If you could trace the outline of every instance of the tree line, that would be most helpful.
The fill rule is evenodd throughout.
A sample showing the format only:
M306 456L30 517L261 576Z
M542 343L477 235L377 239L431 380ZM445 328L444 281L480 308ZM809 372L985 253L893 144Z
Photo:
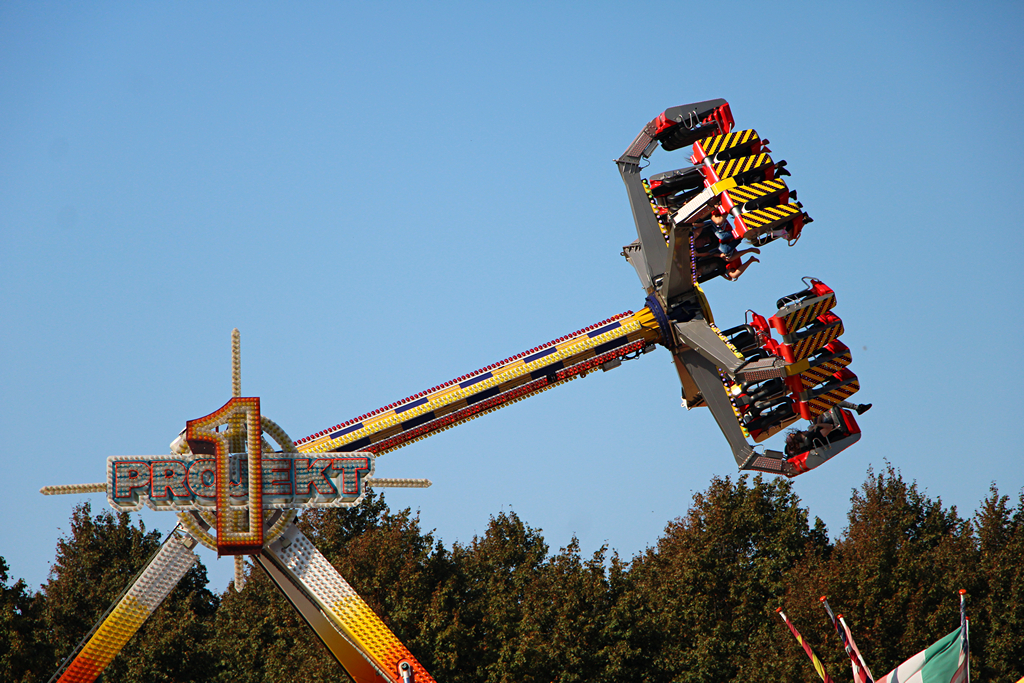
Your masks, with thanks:
M818 601L822 594L845 616L873 673L878 677L959 625L958 588L968 590L973 680L1017 682L1024 672L1024 493L1014 502L994 486L971 519L927 496L890 466L869 474L851 498L847 526L834 542L820 519L811 520L787 480L745 476L716 478L695 497L687 514L669 523L655 545L627 561L604 548L585 558L576 541L552 554L540 533L511 512L493 515L484 536L448 547L423 530L412 511L391 512L382 496L372 495L353 510L310 510L301 516L301 528L440 683L607 683L762 681L817 681L816 673L774 611L781 605L837 681L850 680L849 662ZM102 675L110 683L316 683L347 680L342 669L259 569L252 570L244 591L210 592L201 562L187 576ZM37 592L9 576L7 563L0 557L0 681L43 683L158 548L162 536L124 514L94 513L85 503L74 509L69 533L59 540L48 581Z

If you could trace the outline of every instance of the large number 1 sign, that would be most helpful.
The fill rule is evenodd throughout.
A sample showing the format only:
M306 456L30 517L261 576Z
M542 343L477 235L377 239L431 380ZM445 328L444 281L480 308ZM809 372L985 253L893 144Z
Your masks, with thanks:
M219 555L259 554L264 542L263 507L263 492L262 433L259 398L234 397L218 410L205 417L187 422L186 438L192 453L215 456L216 509L217 523L217 549ZM248 494L244 505L232 504L230 493L231 454L239 455L238 462L247 462L247 474Z

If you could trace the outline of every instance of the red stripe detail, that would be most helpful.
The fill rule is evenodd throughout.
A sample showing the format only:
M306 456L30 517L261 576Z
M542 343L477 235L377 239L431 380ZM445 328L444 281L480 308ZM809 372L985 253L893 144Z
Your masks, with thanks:
M628 310L624 312L571 334L525 352L510 357L469 374L450 381L392 404L385 408L381 408L342 423L329 431L334 431L374 416L384 411L403 404L465 380L476 375L504 365L570 338L583 334L591 330L632 315L634 311ZM305 440L316 438L320 435L314 435ZM296 444L303 443L305 439L300 439Z
M471 406L466 407L430 422L361 449L379 454L397 448L411 440L465 420L481 412L501 405L539 391L549 384L548 377L542 377L521 386ZM556 381L560 382L574 377L597 367L607 361L641 349L646 345L645 340L640 340L577 364L556 373Z

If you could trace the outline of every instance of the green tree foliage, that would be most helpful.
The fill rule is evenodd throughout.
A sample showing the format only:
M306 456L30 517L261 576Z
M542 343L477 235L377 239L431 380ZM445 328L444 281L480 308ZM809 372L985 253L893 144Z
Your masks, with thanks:
M603 549L586 562L580 556L576 539L550 559L540 530L529 527L513 511L492 517L485 535L453 550L452 594L459 597L453 601L458 626L448 630L441 642L456 681L536 682L592 680L601 673L603 656L600 646L603 616L608 606Z
M446 580L449 573L449 558L443 547L434 541L432 534L421 532L418 518L408 509L393 514L382 497L371 493L362 505L350 510L312 510L303 515L298 524L302 530L385 623L425 665L431 661L432 643L425 621L435 587Z
M18 683L40 680L49 676L44 656L37 638L36 626L38 622L38 600L27 589L25 582L19 579L9 586L8 566L4 558L0 557L0 680Z
M546 558L547 548L539 531L524 524L515 513L502 513L491 519L484 538L475 538L469 546L456 546L453 553L462 603L458 608L462 616L459 620L466 632L473 644L470 657L463 654L462 680L508 681L513 680L531 681L544 675L537 665L537 640L522 632L524 613L533 583Z
M814 624L824 623L824 612L812 605L818 595L828 595L833 608L846 614L857 641L875 675L880 676L956 628L959 623L958 589L963 588L973 593L977 583L976 559L971 524L959 517L955 508L944 508L940 500L931 500L913 483L908 484L891 465L878 475L870 471L862 487L853 493L847 528L830 556L804 583L808 590L793 601L802 603L801 616L814 617ZM830 638L830 661L842 661L835 637Z
M521 637L531 643L532 656L540 666L535 680L568 683L599 680L607 668L609 654L605 637L604 623L610 604L609 584L606 573L604 547L586 560L581 557L578 540L573 538L568 546L546 561L535 579L525 602Z
M782 606L838 682L849 676L849 664L817 598L827 594L834 609L845 614L874 673L878 676L955 628L959 620L956 589L967 589L972 620L972 673L977 680L1017 680L1024 670L1024 493L1014 505L994 487L971 521L923 493L890 465L853 492L847 526L833 544L819 519L812 524L786 479L716 478L694 500L686 515L670 523L655 545L628 562L602 549L585 559L576 540L552 555L541 533L510 511L492 517L483 536L447 549L422 529L412 511L391 512L382 497L371 495L355 509L306 511L299 526L439 682L452 683L603 683L761 681L818 681L811 665L774 610ZM205 569L198 564L104 674L104 681L209 681L217 683L316 683L347 680L342 669L260 569L250 569L246 588L216 597L207 591ZM73 511L70 534L60 540L48 584L36 595L8 577L6 564L0 560L0 681L44 681L154 553L161 539L124 515L95 514L84 504Z
M206 644L213 635L213 625L219 602L219 598L207 589L208 580L205 567L199 563L193 566L168 597L143 626L124 650L121 657L113 662L103 681L109 682L122 681L126 683L175 683L180 682L201 683L212 679L214 659L206 653Z
M994 483L989 495L983 502L974 520L979 549L977 565L978 581L974 593L977 597L973 602L971 629L972 646L977 654L972 662L972 669L979 672L982 680L1018 681L1024 674L1024 552L1024 492L1020 493L1015 510L1010 508L1008 496L1000 495Z
M204 644L207 654L215 663L210 679L218 683L323 683L348 680L343 669L261 569L249 568L245 588L238 593L231 587L223 594L216 616L212 637Z
M782 603L791 569L807 554L827 552L827 534L819 521L812 529L788 480L740 477L736 480L715 478L706 492L697 494L688 515L671 523L657 545L633 562L616 618L627 630L622 635L629 647L623 651L625 658L615 663L616 673L632 680L657 680L718 681L767 676L778 659L763 656L779 647L779 625L769 610ZM631 618L637 619L637 627L628 626Z
M144 524L132 525L128 513L114 515L108 512L93 517L89 502L76 506L72 514L70 534L58 539L56 561L51 567L49 578L43 589L43 616L46 638L57 663L69 653L137 574L159 546L160 537L157 531L146 532Z

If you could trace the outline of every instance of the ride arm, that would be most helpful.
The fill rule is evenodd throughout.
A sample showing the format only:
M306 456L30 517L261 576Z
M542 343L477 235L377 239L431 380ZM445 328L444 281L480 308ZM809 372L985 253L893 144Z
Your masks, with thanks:
M50 683L91 683L97 680L109 664L181 580L198 559L192 551L197 540L175 528L142 571L83 639L72 654L68 656L50 679Z
M786 376L787 370L785 362L775 359L746 360L727 342L713 325L713 316L701 291L694 284L693 270L695 261L690 236L690 228L685 222L672 225L670 237L670 256L666 265L664 281L655 301L648 300L651 307L658 307L665 312L660 324L672 330L667 334L669 348L689 347L727 373L731 378L746 381ZM719 184L708 189L691 203L695 212L714 199L723 191Z
M687 349L677 355L698 387L705 402L710 409L720 429L728 442L739 468L744 469L750 462L755 453L748 443L739 423L731 402L719 375L718 367L704 356L691 349Z
M266 546L255 559L259 565L282 591L293 606L312 628L355 683L403 683L403 666L408 667L417 683L434 683L433 679L406 647L369 607L347 582L296 526L291 525L281 536Z
M636 313L629 311L453 380L297 441L295 445L299 451L307 453L369 451L378 455L388 452L585 375L592 370L614 368L624 359L654 348L654 343L661 338L657 322L648 307Z
M643 266L646 277L640 279L651 282L653 287L659 283L664 273L664 265L668 257L668 250L656 218L651 209L650 202L643 187L640 173L639 158L634 161L630 158L622 157L617 162L621 176L626 186L628 198L636 227L644 260Z
M744 362L743 358L737 354L705 320L697 318L686 322L675 322L673 326L677 338L684 344L697 352L706 360L733 376Z
M651 211L649 200L640 176L642 160L649 158L660 143L667 150L676 149L708 136L728 131L733 123L728 104L723 98L670 108L647 124L623 154L616 162L625 185L645 261L647 279L656 286L660 284L668 258L668 250L656 218Z

